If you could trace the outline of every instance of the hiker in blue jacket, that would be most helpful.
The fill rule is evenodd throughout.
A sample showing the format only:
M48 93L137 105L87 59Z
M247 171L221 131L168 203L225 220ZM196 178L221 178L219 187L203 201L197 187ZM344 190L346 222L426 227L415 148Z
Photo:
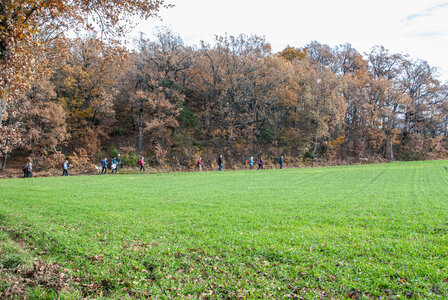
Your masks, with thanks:
M102 169L101 174L106 174L107 172L107 158L105 158L101 161Z
M254 170L253 169L254 162L253 157L250 157L248 161L249 167L250 165L250 170Z
M114 170L116 174L117 172L117 170L118 166L116 158L114 158L113 160L112 158L111 165L111 172L113 175Z
M32 177L34 176L32 170L32 161L29 161L28 163L22 170L24 174L23 178L24 177Z
M33 163L29 162L25 165L26 166L22 168L23 173L24 173L23 177L25 178L27 177L32 177L32 164ZM31 176L30 175L31 172Z

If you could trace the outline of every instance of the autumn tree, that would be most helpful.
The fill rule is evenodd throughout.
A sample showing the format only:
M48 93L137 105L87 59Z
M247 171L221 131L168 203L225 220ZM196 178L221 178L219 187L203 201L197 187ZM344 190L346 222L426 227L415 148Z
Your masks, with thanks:
M277 111L283 113L282 122L278 125L280 134L281 144L285 145L289 152L295 156L322 157L325 153L328 143L338 138L341 134L343 120L345 115L345 105L344 100L340 95L340 82L336 75L328 68L321 68L320 64L309 60L289 62L288 81L279 88L276 92L280 100L276 107Z
M29 87L33 79L48 70L39 61L44 55L49 43L60 37L68 30L81 30L100 33L103 38L109 38L116 37L124 33L135 17L146 19L156 14L158 10L164 6L164 0L120 1L77 0L73 1L59 0L2 0L0 6L0 129L9 117L13 117L16 106L13 102L18 100ZM11 140L14 133L10 129L0 131L2 140ZM10 143L8 148L12 148Z
M401 61L400 69L399 86L404 94L409 97L409 101L406 105L404 119L404 126L402 134L403 152L407 152L410 159L416 158L415 155L422 158L425 153L431 152L433 147L428 147L428 143L439 134L437 126L441 121L443 117L443 113L440 109L447 100L446 93L446 86L440 83L436 76L437 70L429 65L426 61L406 58ZM421 146L415 148L416 144Z
M131 117L132 123L127 125L131 125L136 137L135 145L139 153L150 153L159 164L163 164L173 144L173 132L179 125L177 117L182 110L184 102L183 83L185 79L185 72L191 65L190 51L184 46L180 37L166 29L161 29L155 35L155 40L151 40L142 36L138 42L138 53L132 54L127 61L127 66L118 87L120 92L117 98L116 106L124 109L125 115L121 115L119 119L126 120L126 115Z
M114 121L113 100L116 92L115 85L122 61L123 52L121 48L108 45L95 38L77 39L71 41L70 54L65 63L63 63L55 73L53 80L56 85L58 100L68 115L68 129L71 136L69 145L71 151L83 147L91 155L95 154L100 148L102 139L107 139L110 128Z
M298 48L296 48L288 46L280 52L278 54L279 56L288 61L293 62L297 60L304 60L307 56L307 52L308 52L307 48L302 48L304 49Z
M372 97L376 104L378 113L375 117L377 129L382 132L384 143L381 151L384 157L392 161L394 160L394 145L399 144L398 133L403 126L404 112L405 107L409 99L401 90L398 84L398 79L400 75L400 66L404 56L397 54L391 54L388 50L381 46L375 46L367 56L369 64L370 74L372 78L372 83L370 88Z
M237 145L252 148L257 137L266 122L267 105L270 100L269 92L273 89L276 81L274 66L270 61L271 50L269 44L262 38L255 36L247 36L241 35L237 37L229 36L217 37L214 46L203 43L196 61L196 65L200 69L197 73L196 87L201 89L198 100L202 103L197 103L202 109L201 117L206 130L211 137L225 143L229 147Z
M68 140L69 136L67 129L67 115L61 104L57 99L53 83L47 78L43 78L33 84L31 89L26 94L24 103L28 104L29 108L24 111L22 123L26 131L23 138L25 142L22 148L30 152L34 162L35 168L44 169L48 169L58 167L65 157L62 151Z

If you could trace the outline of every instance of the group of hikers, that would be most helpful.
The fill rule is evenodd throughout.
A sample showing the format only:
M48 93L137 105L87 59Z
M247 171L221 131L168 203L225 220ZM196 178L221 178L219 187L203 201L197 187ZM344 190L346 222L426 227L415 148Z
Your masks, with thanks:
M121 157L119 153L116 157L114 157L108 164L107 158L101 159L101 175L107 174L108 165L109 166L113 175L114 172L117 174L121 167ZM25 177L33 177L33 165L31 161L22 169ZM69 176L68 171L70 167L67 159L61 164L62 170L62 176ZM218 170L221 171L223 170L223 158L221 154L216 158L216 162L218 165ZM139 168L139 172L145 172L145 161L143 156L138 161ZM198 171L203 171L203 164L202 159L203 158L199 157L196 164ZM252 156L247 160L250 170L253 170L255 162ZM262 157L260 156L257 162L258 166L258 170L264 169ZM284 157L282 156L277 159L277 162L281 170L283 167L283 163ZM99 167L97 167L98 171L99 173Z
M220 155L216 158L216 162L218 165L218 170L221 171L223 170L223 160L222 155ZM199 157L196 165L198 170L198 171L202 171L203 167L202 159L203 158ZM254 159L251 155L247 162L251 171L254 167ZM258 170L263 169L264 169L262 157L260 155L257 162L258 166ZM277 159L277 161L281 170L283 166L284 157L282 156Z
M118 155L111 160L110 165L111 170L112 174L113 174L115 170L116 175L121 167L121 157L119 153ZM107 173L107 169L108 165L107 158L104 158L101 162L101 173L102 175Z
M116 175L121 168L121 157L119 153L115 158L112 159L110 163L110 167L112 174L113 174L115 170ZM107 162L107 158L104 158L101 162L101 174L106 174L107 172L108 163ZM144 161L144 157L142 157L138 160L138 164L140 168L139 171L141 172L145 172L145 166L146 162Z

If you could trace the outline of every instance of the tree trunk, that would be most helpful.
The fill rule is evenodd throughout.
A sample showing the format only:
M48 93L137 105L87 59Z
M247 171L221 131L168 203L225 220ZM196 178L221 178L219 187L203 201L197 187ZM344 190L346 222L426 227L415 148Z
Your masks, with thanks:
M316 136L313 144L313 150L312 152L314 158L316 156L316 152L318 148L318 139Z
M6 152L4 156L3 162L1 166L0 164L0 170L2 170L6 169L6 165L8 157L8 153Z
M204 121L205 129L206 127L207 136L210 136L210 131L211 133L210 126L210 106L208 102L208 100L205 105Z
M143 144L143 130L141 122L139 120L138 129L138 152L141 153Z
M392 162L394 161L393 150L393 142L392 135L390 135L390 161Z
M138 118L138 145L137 143L138 148L138 152L141 153L143 146L143 102L140 102L140 106Z

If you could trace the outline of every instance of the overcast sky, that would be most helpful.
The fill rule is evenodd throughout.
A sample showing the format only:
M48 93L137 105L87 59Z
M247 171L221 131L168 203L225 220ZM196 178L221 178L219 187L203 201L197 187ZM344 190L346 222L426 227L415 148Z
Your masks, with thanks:
M429 64L438 68L444 80L448 80L448 0L320 0L307 1L295 0L279 0L275 1L259 0L166 0L176 7L161 11L162 22L154 19L142 23L137 27L137 31L142 31L150 35L156 26L167 26L180 35L187 45L199 44L201 40L212 42L215 35L237 35L241 33L265 36L275 52L279 51L287 46L302 47L312 41L316 41L332 46L350 42L359 52L368 52L373 45L381 45L395 53L409 53L412 57L426 60Z

